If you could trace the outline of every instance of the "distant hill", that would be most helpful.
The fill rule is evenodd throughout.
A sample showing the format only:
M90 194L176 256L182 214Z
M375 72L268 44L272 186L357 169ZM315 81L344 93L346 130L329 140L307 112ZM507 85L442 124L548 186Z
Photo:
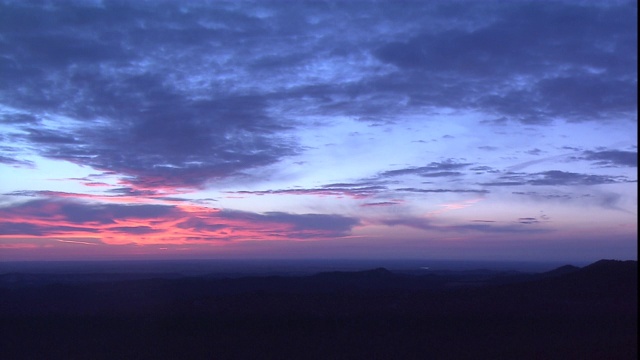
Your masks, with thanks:
M541 275L545 277L562 275L574 272L580 270L580 268L572 265L564 265L553 270L546 272L542 273Z
M146 278L100 275L93 282L87 277L11 274L0 275L0 349L1 359L24 358L120 358L155 359L159 358L224 359L264 358L347 359L420 359L427 358L460 359L496 358L523 359L563 358L596 359L637 359L637 261L602 260L581 268L569 265L539 274L504 273L481 270L419 275L399 274L383 268L351 272L325 272L309 276L257 276L236 278L196 277L162 277Z
M632 298L637 299L637 288L638 280L637 261L600 260L582 268L574 270L569 270L565 268L564 274L546 279L539 285L547 291L549 296L581 296L620 297L628 295Z

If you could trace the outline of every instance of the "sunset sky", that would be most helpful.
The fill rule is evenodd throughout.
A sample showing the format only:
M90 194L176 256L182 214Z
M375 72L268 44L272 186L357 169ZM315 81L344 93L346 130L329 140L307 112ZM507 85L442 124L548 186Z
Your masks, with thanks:
M20 1L3 1L0 6L0 260L252 258L407 258L559 261L590 261L604 258L637 259L637 3L620 1L250 1Z

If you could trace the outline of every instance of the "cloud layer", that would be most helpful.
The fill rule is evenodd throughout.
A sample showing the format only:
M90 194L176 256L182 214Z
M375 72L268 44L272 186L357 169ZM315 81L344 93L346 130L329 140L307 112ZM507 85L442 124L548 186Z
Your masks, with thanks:
M0 238L91 237L109 243L144 243L231 242L235 240L320 239L360 236L368 227L405 228L442 234L482 232L512 234L577 225L575 210L586 203L602 212L637 213L637 88L637 2L527 1L503 3L467 1L431 2L178 2L39 2L1 1L0 14L0 166L4 175L0 185ZM540 220L538 208L524 208L525 201L568 216L554 216L554 222ZM612 215L592 214L613 227ZM623 219L625 229L633 227L637 220ZM467 206L478 199L493 205Z
M316 214L290 214L279 212L263 214L223 210L192 206L96 204L59 199L60 200L33 200L17 205L0 209L0 234L5 237L51 237L74 238L97 237L107 243L118 244L182 244L186 242L206 242L260 240L288 240L338 238L346 235L360 222L356 219L338 215Z

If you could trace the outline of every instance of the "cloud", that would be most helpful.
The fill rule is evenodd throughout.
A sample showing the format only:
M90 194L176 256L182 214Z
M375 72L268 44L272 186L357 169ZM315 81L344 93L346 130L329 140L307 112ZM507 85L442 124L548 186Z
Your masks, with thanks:
M47 130L43 130L31 128L25 128L28 134L24 136L24 139L32 143L39 145L50 145L57 146L61 144L77 144L78 142L75 138L71 136L67 136L59 132Z
M452 160L441 162L433 162L426 166L418 167L414 167L395 170L386 171L380 174L381 177L389 177L407 175L415 175L423 177L431 177L454 176L462 175L460 174L462 173L450 170L462 169L471 165L470 163L458 163Z
M557 170L551 170L544 172L533 174L533 178L527 181L532 185L594 185L614 183L619 182L620 177L611 176L583 174L568 172Z
M486 224L473 224L469 225L464 225L452 226L446 229L449 231L468 232L495 233L507 234L511 233L515 234L528 233L542 233L551 231L553 230L538 228L523 227L519 225L497 225L497 226Z
M533 185L594 185L627 182L626 177L618 176L583 174L554 170L533 174L539 178L528 181Z
M637 107L637 85L630 79L621 80L604 78L600 75L590 75L580 74L580 76L557 77L540 81L537 86L538 95L545 99L548 106L556 113L577 118L584 115L586 111L604 115L603 112L618 113L628 113Z
M484 189L434 189L412 188L390 188L385 185L380 185L380 183L362 182L364 183L342 183L328 184L317 188L307 189L280 189L280 190L230 191L225 193L229 194L252 195L303 195L322 196L349 197L355 199L365 199L396 192L429 193L467 193L486 194L491 191ZM379 202L364 204L361 206L379 206L396 204L396 202ZM439 173L432 173L439 177Z
M523 224L528 224L526 225L534 224L538 224L540 221L535 218L530 217L526 217L524 218L520 218L518 219L518 223Z
M526 192L512 192L512 194L517 195L522 195L532 197L537 199L550 200L554 200L565 201L573 199L576 197L572 194L552 193L541 193L533 191L528 191Z
M416 217L406 217L404 218L380 220L380 223L389 226L405 226L425 231L446 232L455 232L464 233L469 232L492 233L517 233L546 232L551 230L549 230L539 228L533 229L529 227L523 227L520 225L501 225L497 224L493 221L481 220L474 220L475 224L439 225L426 218ZM531 224L521 222L519 224ZM530 218L524 218L525 221Z
M338 183L334 184L328 184L317 188L301 189L288 189L266 190L260 190L250 191L246 190L238 191L228 191L227 194L254 195L301 195L324 196L332 196L341 197L345 196L357 199L362 199L372 197L382 192L388 191L387 187L383 185L374 185L371 183L360 183L356 184L346 183Z
M426 28L422 33L393 41L379 47L374 53L382 61L397 66L393 91L402 89L418 103L434 105L491 109L498 115L514 118L526 123L544 125L553 117L569 117L576 121L582 121L612 114L633 114L636 110L636 61L633 55L637 50L635 3L599 4L584 4L533 2L521 2L499 7L480 3L460 2L436 7L443 13L447 8L450 20L458 20L460 25L438 30ZM483 9L492 15L481 20L468 15L483 13Z
M0 237L28 236L82 238L97 237L109 244L120 244L137 243L143 245L153 244L202 242L209 243L219 241L298 239L321 239L347 236L354 226L361 224L358 219L339 215L319 214L293 214L282 212L255 213L216 209L191 205L134 205L89 203L63 199L39 199L0 208Z
M490 173L499 173L500 171L489 166L476 166L469 169L477 173L475 174Z
M268 115L265 97L229 92L210 92L210 96L197 95L199 90L187 87L169 69L174 66L194 75L197 69L182 61L193 53L215 52L215 48L208 48L210 36L222 40L219 32L202 28L193 17L181 18L175 3L155 4L168 12L130 4L119 7L109 3L99 7L69 4L48 8L10 3L2 6L5 16L3 36L10 61L2 68L15 75L6 77L7 84L22 84L24 91L14 91L11 85L0 89L6 104L15 108L29 109L33 113L10 115L12 124L26 124L21 133L14 135L18 139L34 145L40 155L127 175L130 183L141 186L201 187L209 180L234 175L244 170L271 164L298 152L297 146L284 135L289 125ZM34 123L39 114L54 114L65 117L62 127ZM237 32L252 23L237 18L230 21ZM158 57L158 50L167 47L176 58ZM209 15L221 20L225 9L212 9Z
M614 150L605 150L601 151L585 151L584 153L585 159L590 160L596 161L595 164L608 167L637 167L638 163L637 152Z
M499 177L497 181L484 183L480 184L486 186L516 186L525 185L548 186L562 186L585 185L598 185L631 182L626 176L602 175L584 174L569 172L558 170L550 170L541 172L528 174L529 173L522 173L508 172Z
M577 193L569 192L565 193L559 192L538 192L534 191L518 192L512 192L513 195L526 196L534 200L543 201L554 201L566 204L570 201L582 206L596 206L608 210L620 211L629 214L633 214L633 211L628 210L621 206L625 198L621 194L617 193L599 190L593 190L588 193ZM542 214L539 219L548 220L548 216Z
M39 2L9 1L0 3L0 162L5 167L32 167L40 178L24 183L10 179L3 183L8 201L23 200L0 208L1 236L96 237L108 243L173 244L342 237L361 225L359 218L331 213L348 208L339 199L370 213L398 210L402 198L402 210L433 214L456 208L428 213L425 200L473 196L502 201L506 198L492 193L500 186L522 191L507 192L539 199L583 199L585 194L563 193L563 187L634 183L628 169L637 167L637 149L598 147L598 142L624 140L619 129L637 128L637 4L633 2L477 2L473 1L396 3L388 1L358 2L197 2ZM285 201L273 202L273 212L255 213L208 207L227 204L224 195L298 195L332 197L325 214L296 213ZM386 220L388 226L402 225L425 230L499 232L535 231L527 217L510 219L508 224L473 216L480 220L449 227L416 217ZM53 163L46 160L60 160L78 165L71 168L95 174L77 178L39 173ZM614 209L626 197L596 193L597 187L589 187L590 202ZM611 130L618 138L598 137L595 129ZM67 182L39 183L52 175ZM563 144L572 154L556 155ZM242 187L248 181L261 181L258 186ZM330 154L319 144L333 143ZM248 210L252 199L238 200ZM367 154L368 145L384 147ZM319 174L333 184L320 185ZM507 161L526 161L507 168ZM32 190L37 186L53 186L44 191ZM598 171L583 170L590 165Z
M409 188L400 188L396 191L401 191L419 193L474 193L485 194L490 192L489 190L481 189L431 189Z
M2 123L13 128L11 141L25 144L43 157L64 160L122 176L131 188L202 188L216 180L242 175L306 151L294 131L313 127L303 116L348 116L377 125L402 121L398 114L422 114L427 107L479 111L499 119L515 119L526 123L546 125L551 117L583 121L603 117L634 118L636 112L637 50L635 3L586 4L525 2L502 5L469 2L443 3L413 3L410 11L400 11L394 3L374 2L365 7L347 1L332 5L310 2L281 6L277 3L207 3L70 3L42 6L35 3L7 2L0 7L2 43L0 98L8 112L2 115ZM459 176L462 164L433 163L429 166L388 171L381 176L412 174L425 177ZM18 164L13 156L1 154L4 163Z
M353 227L360 224L359 220L355 218L340 215L320 214L291 214L280 212L269 212L265 214L269 221L275 221L293 224L293 230L296 231L326 231L332 235L336 234L347 235Z
M397 205L401 203L402 202L396 201L385 201L381 202L378 202L366 203L359 206L366 207L384 207Z
M262 214L248 212L227 210L220 213L219 217L223 219L242 220L254 223L282 223L291 225L293 233L305 237L306 232L308 231L315 236L321 232L326 231L332 235L344 235L354 227L360 223L358 219L339 215L319 214L292 214L281 212L269 212Z
M32 168L34 167L33 161L23 160L16 158L5 156L0 155L0 163L9 165L14 166Z
M108 193L113 194L119 196L153 196L158 195L158 191L154 190L137 189L130 187L121 187L117 188L112 188L105 191ZM84 184L87 185L87 183Z
M422 173L419 175L422 177L443 177L460 176L464 174L460 172L450 171L442 171L442 172Z
M405 218L387 219L379 221L383 224L389 226L406 226L412 228L423 230L433 230L437 228L430 220L424 218L414 217L407 217Z
M31 114L25 113L7 113L3 114L0 114L0 124L33 124L39 122L39 118Z
M116 224L119 219L138 219L162 217L171 215L175 210L174 206L154 205L134 205L112 204L100 204L77 202L75 201L42 199L29 201L18 205L0 209L0 213L4 219L19 219L23 216L28 217L35 217L44 219L49 216L53 220L57 220L68 223L77 224Z

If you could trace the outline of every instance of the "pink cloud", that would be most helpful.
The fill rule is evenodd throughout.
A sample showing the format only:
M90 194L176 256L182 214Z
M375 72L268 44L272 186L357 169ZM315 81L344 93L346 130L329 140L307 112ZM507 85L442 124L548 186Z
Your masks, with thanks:
M0 209L0 238L55 238L80 244L85 240L75 240L81 238L95 238L107 244L136 244L140 245L167 244L210 244L252 240L294 240L336 238L349 235L352 228L360 223L357 219L338 215L312 214L293 214L277 212L261 214L256 213L225 210L196 205L121 204L117 203L94 203L75 201L63 197L58 199L46 199L34 200Z

